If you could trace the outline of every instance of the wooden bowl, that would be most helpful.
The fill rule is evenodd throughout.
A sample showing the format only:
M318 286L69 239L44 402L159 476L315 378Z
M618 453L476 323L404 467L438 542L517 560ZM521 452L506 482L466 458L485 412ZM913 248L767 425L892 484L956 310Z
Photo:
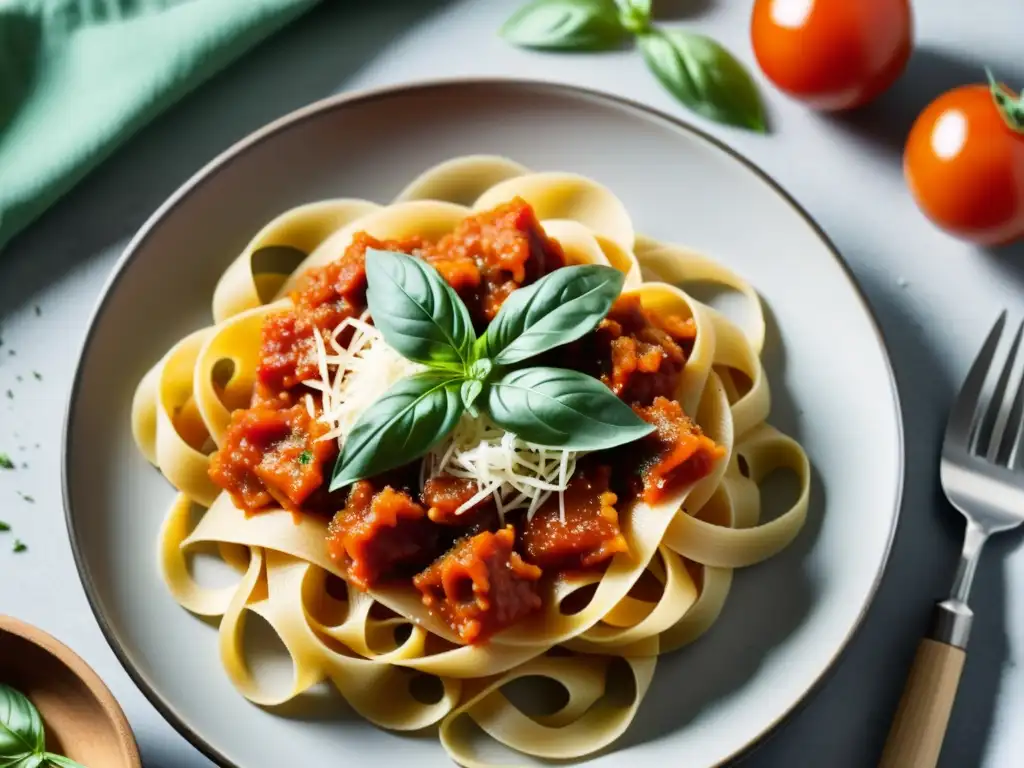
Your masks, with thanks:
M0 683L8 684L27 696L39 710L45 725L47 750L70 758L90 768L141 768L140 756L133 734L122 710L106 686L91 668L73 651L43 631L11 617L0 616Z

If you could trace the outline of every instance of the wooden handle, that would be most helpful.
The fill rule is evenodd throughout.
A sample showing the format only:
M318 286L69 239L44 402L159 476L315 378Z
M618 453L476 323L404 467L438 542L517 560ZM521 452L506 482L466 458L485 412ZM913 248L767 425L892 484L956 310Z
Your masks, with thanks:
M920 644L904 690L878 768L933 768L937 763L956 693L966 655L963 649L931 639L923 639Z

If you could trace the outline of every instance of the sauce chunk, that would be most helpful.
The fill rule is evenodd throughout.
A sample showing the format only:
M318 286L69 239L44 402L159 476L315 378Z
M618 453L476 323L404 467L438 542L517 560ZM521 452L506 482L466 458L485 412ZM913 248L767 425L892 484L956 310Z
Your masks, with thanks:
M546 235L530 205L518 197L507 203L465 219L448 235L442 238L425 256L426 261L434 265L466 302L476 323L481 327L494 318L508 295L520 286L528 284L565 265L564 253L559 243Z
M496 532L484 532L461 540L447 553L414 578L414 585L422 592L424 604L447 623L467 643L479 643L538 609L542 601L535 587L542 573L537 566L526 563L514 549L515 537L514 529L510 525Z
M331 557L346 568L350 581L360 588L365 590L388 579L418 570L437 555L437 529L426 519L426 511L407 492L396 490L389 486L377 491L372 482L363 480L354 483L344 509L337 513L328 528L328 550Z
M324 484L324 465L333 461L338 452L334 441L317 441L328 427L311 416L303 403L287 408L263 406L233 412L222 446L211 458L209 473L215 483L229 492L236 506L248 512L255 512L276 502L285 508L295 511Z
M630 294L619 298L595 332L600 344L606 345L607 351L603 357L604 367L601 378L615 394L628 403L650 404L657 397L674 398L681 380L682 372L695 337L696 329L692 320L675 317L661 318L643 308L638 294Z
M655 426L655 431L643 439L638 446L630 446L631 450L641 452L638 471L642 484L641 497L648 503L656 503L672 490L696 481L710 474L718 460L724 456L725 451L704 434L699 426L683 412L682 406L676 401L658 396L650 406L634 406L634 411L647 422Z
M552 495L525 525L522 537L522 548L526 559L544 569L573 570L595 566L628 549L620 530L616 508L617 495L609 490L611 468L607 465L592 465L584 469L577 469L564 495L565 521L561 520L558 496Z

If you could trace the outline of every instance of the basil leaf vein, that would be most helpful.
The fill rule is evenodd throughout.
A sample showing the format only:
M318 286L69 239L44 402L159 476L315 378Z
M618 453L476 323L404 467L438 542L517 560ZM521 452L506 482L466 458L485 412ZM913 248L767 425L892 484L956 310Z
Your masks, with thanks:
M765 114L756 85L743 65L721 45L709 37L679 30L652 30L638 37L639 44L648 67L665 88L687 107L712 120L761 132L766 132Z
M536 0L519 9L502 27L499 34L516 46L545 50L582 51L592 51L613 49L619 46L626 37L627 31L620 22L618 9L614 0Z
M427 372L404 378L392 386L359 417L348 436L335 466L329 489L334 491L354 482L403 465L422 456L451 433L465 409L459 393L463 377Z
M509 372L488 387L487 410L492 420L502 428L529 442L576 451L600 450L636 440L650 433L655 427L643 420L601 382L585 374L566 369L538 367Z
M372 321L387 343L407 359L438 369L464 371L471 362L474 343L476 339L468 309L444 278L430 264L404 254L368 248L366 256L367 301Z
M0 683L0 758L24 759L42 751L45 747L45 732L40 713L27 697L9 686Z
M607 314L622 288L625 276L614 268L597 265L584 265L558 269L531 286L517 289L511 293L485 333L487 355L498 365L509 365L578 339L596 327Z

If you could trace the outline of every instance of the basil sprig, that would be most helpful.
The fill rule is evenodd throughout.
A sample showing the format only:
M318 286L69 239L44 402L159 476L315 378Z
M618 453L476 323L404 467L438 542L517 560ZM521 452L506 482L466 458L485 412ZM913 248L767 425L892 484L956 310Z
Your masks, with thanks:
M756 85L744 66L722 46L708 37L675 29L663 29L654 25L651 18L651 0L534 0L515 13L500 30L500 34L512 44L526 48L560 51L593 51L618 49L629 36L635 37L649 70L667 90L686 107L711 120L764 133L766 126L763 108Z
M45 751L45 731L42 719L38 711L28 698L16 690L4 684L0 684L0 765L12 768L45 768L50 765L60 768L85 768L71 759Z
M647 435L654 429L598 380L576 371L547 367L508 367L578 339L601 323L623 287L624 275L610 267L594 265L564 267L511 294L482 336L477 339L466 307L440 274L428 263L403 254L367 249L368 310L384 341L405 357L425 365L428 371L398 381L360 415L345 441L330 483L331 491L418 459L451 433L464 413L488 416L495 424L527 441L556 448L590 451L613 447Z

